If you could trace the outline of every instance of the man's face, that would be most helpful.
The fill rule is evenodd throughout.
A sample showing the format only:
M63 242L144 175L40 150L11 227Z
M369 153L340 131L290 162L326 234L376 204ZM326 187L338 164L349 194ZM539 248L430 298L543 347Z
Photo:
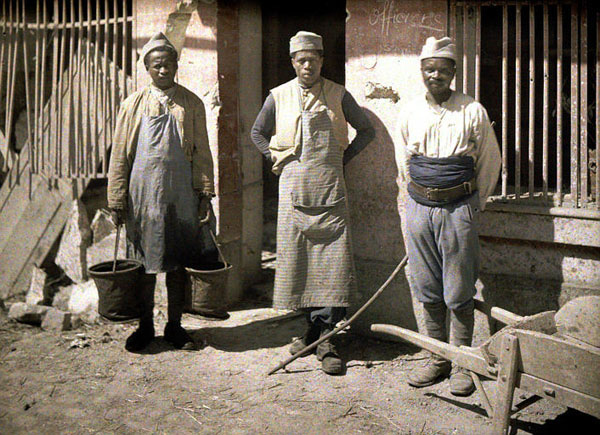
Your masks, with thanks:
M155 86L162 90L168 89L174 85L174 80L177 69L177 61L175 55L170 51L152 51L147 55L146 60L147 70Z
M429 92L433 95L438 95L446 93L449 91L451 82L454 77L456 70L455 64L453 60L445 58L429 58L423 60L421 63L421 70L424 83Z
M311 50L305 50L294 53L291 61L299 81L302 86L309 87L316 83L320 76L321 69L323 64L323 58L317 51Z

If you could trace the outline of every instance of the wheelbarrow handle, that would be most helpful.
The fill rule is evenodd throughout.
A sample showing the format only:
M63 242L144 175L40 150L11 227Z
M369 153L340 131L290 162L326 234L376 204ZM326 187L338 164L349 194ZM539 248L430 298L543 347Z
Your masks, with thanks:
M475 305L475 309L500 322L506 325L511 325L520 321L525 318L509 311L498 307L492 306L485 302L479 299L474 298Z
M484 358L476 353L472 348L455 346L424 335L395 325L378 324L374 324L370 326L373 332L377 332L389 334L400 338L410 343L418 346L444 358L466 369L487 377L491 376L489 366Z

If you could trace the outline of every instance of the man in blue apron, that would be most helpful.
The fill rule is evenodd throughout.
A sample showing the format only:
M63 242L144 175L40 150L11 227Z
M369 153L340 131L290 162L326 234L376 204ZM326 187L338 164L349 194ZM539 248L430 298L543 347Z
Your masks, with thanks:
M185 266L196 267L202 263L216 261L216 251L199 222L209 214L210 200L214 195L213 166L206 128L205 110L202 101L190 91L174 82L177 65L177 51L162 33L158 33L143 47L142 58L153 83L129 96L121 105L114 134L108 178L108 205L116 222L126 224L129 255L141 261L145 270L141 282L141 315L138 329L126 341L126 350L137 351L144 349L155 336L153 321L154 291L157 273L166 272L166 284L168 296L168 318L163 337L177 348L194 349L194 341L181 326L181 318L184 304Z
M500 170L501 158L497 141L486 111L481 104L469 96L449 88L456 71L456 49L450 38L445 37L439 40L429 37L420 56L422 77L428 92L406 104L399 120L396 156L401 176L408 184L409 195L406 205L406 246L409 259L410 284L414 294L423 305L426 334L441 341L447 341L446 316L450 311L450 340L452 344L470 346L473 332L475 284L478 276L479 260L478 220L480 211L484 209L487 198L495 188ZM457 395L470 395L474 389L473 381L467 373L457 368L452 371L450 362L434 355L425 366L412 371L407 382L414 387L428 386L450 374L450 393Z
M344 87L320 76L323 59L322 37L310 32L300 31L290 39L291 63L298 77L271 90L252 128L252 140L265 157L273 161L272 171L280 176L277 233L277 262L274 287L274 307L280 309L302 309L306 313L307 328L304 336L292 343L290 350L293 355L332 329L345 315L346 309L356 297L356 279L349 227L348 202L342 166L362 150L374 138L374 130L362 110ZM316 353L324 371L329 374L343 373L343 364L332 342L326 341L317 346ZM355 138L349 145L347 122L358 132Z

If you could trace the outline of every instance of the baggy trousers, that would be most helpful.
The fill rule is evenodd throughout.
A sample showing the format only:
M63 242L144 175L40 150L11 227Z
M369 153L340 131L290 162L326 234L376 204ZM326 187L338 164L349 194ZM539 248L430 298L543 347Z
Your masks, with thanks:
M417 299L424 304L437 304L443 301L450 310L460 310L472 304L480 263L480 251L478 235L479 196L476 191L470 196L453 204L432 207L420 204L411 197L407 199L406 209L407 229L406 240L409 263L410 284Z

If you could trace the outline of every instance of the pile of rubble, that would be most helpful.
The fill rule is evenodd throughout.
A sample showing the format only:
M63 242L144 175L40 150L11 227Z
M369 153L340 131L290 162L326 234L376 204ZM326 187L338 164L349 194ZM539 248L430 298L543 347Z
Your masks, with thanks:
M74 200L73 209L62 234L54 262L60 271L60 276L50 276L43 268L33 267L31 282L24 302L13 303L9 310L9 318L20 322L38 325L47 330L61 331L79 328L83 323L91 324L99 322L98 305L98 293L95 283L88 275L88 267L101 262L113 260L116 238L116 229L107 210L98 209L90 225L84 205L80 200ZM122 229L117 254L119 258L126 258L126 249L124 229Z

